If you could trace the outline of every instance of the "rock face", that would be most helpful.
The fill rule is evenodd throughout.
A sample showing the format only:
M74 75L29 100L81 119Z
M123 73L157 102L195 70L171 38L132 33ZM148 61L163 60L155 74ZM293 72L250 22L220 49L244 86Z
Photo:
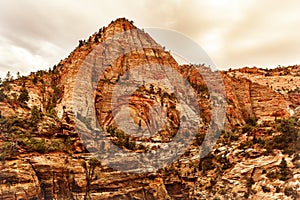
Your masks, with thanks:
M268 87L259 84L255 82L251 82L251 80L242 78L238 79L226 77L225 76L224 80L226 88L227 96L229 103L229 108L232 108L232 112L240 111L237 113L232 113L233 117L232 120L238 120L238 119L246 121L248 119L252 117L258 118L260 121L264 121L273 120L277 117L281 118L285 118L290 116L289 107L294 104L285 98L284 95L279 94L274 91Z
M170 53L157 43L146 33L136 28L133 23L123 18L114 21L91 36L88 40L80 41L78 46L69 56L48 72L40 71L19 79L5 82L0 87L0 161L0 198L5 199L246 199L297 199L299 195L300 162L299 155L300 146L299 126L300 107L299 84L299 66L268 70L253 68L245 68L223 72L212 72L204 66L188 65L179 66ZM170 164L156 172L132 173L114 169L105 164L105 160L97 159L89 152L108 149L107 144L100 139L96 141L91 131L104 129L107 138L121 149L127 152L146 153L158 151L166 144L172 141L185 119L179 118L183 112L189 114L198 105L200 109L199 128L190 126L190 132L196 132L196 136L187 150ZM209 90L208 84L217 85L216 75L222 77L226 98L226 123L222 134L213 149L206 157L199 159L201 151L200 147L215 115L212 110L221 97ZM189 107L183 107L174 93L159 81L167 77L170 85L190 85L196 95L195 100L191 101L187 90L177 87L185 100L189 100ZM185 78L188 82L173 82L175 75L166 76L167 72L156 66L164 66ZM131 131L135 126L141 134L148 133L147 137L130 136L119 128L120 125ZM129 96L122 88L122 82L136 87ZM146 75L153 76L157 82L143 83L139 78ZM112 101L115 87L121 88L118 93L124 95ZM17 98L23 92L26 87L28 99ZM132 119L130 123L118 124L128 119ZM129 76L134 81L126 81ZM213 88L218 91L223 88ZM171 148L166 151L176 151ZM144 163L131 163L135 165ZM201 69L201 75L197 69Z
M261 111L265 110L265 114L261 113L264 117L261 119L270 119L270 117L275 117L293 115L295 114L295 111L299 109L299 92L300 78L299 74L300 68L299 66L290 66L285 68L281 67L271 70L262 69L254 68L244 68L236 70L232 70L226 73L231 77L239 79L243 78L251 81L251 82L256 84L257 90L267 90L268 87L270 91L262 92L265 94L257 94L258 98L265 97L266 103L263 98L257 102L265 107L260 109ZM272 115L271 107L276 108ZM264 106L270 105L269 110L268 109ZM260 113L256 117L261 117Z

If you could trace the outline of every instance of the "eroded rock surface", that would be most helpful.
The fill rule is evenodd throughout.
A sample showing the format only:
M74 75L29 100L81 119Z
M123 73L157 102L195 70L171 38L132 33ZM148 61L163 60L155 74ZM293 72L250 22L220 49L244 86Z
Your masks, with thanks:
M85 41L80 41L79 45L69 56L48 72L39 71L23 78L7 82L10 86L9 90L4 90L5 85L0 85L6 96L0 103L1 115L0 122L0 151L1 155L0 174L0 198L5 199L247 199L299 199L300 160L299 155L300 146L299 126L299 66L270 70L247 68L225 72L212 72L204 66L188 65L179 66L168 51L159 45L146 33L136 28L131 22L122 18L101 29ZM151 72L151 66L158 65L168 67L182 75L195 91L196 99L188 103L190 107L185 107L187 112L198 105L200 109L199 120L199 129L188 150L172 163L156 172L140 173L127 173L111 168L86 150L104 150L108 147L100 141L98 147L93 141L91 129L95 128L97 119L101 128L107 131L106 137L125 151L142 152L153 152L174 139L181 122L180 115L183 111L175 94L167 88L158 83L142 83L130 96L118 99L113 117L111 98L116 84L125 78L127 72L141 67L140 73ZM213 114L211 110L222 98L215 93L210 93L205 78L210 79L209 84L217 85L216 75L222 77L226 98L226 124L221 136L210 154L200 160L200 146L209 128ZM145 138L130 137L123 131L119 130L115 118L124 121L123 107L129 103L128 112L132 120L130 124L125 124L126 130L130 130L133 125L139 127L140 133L150 132ZM14 98L20 94L23 87L27 87L29 100L22 104ZM82 137L87 138L91 137L90 146L83 146ZM100 63L106 70L100 73L93 66ZM111 40L114 45L104 48L101 44ZM157 80L162 79L164 74L156 73ZM183 97L188 95L186 91L179 90ZM80 103L80 107L73 108L76 100ZM83 65L88 67L86 71L80 71ZM140 76L133 76L137 82ZM125 37L117 37L125 32ZM81 96L88 97L83 101ZM94 120L88 116L95 116ZM169 80L172 84L172 75ZM166 149L171 152L175 149Z

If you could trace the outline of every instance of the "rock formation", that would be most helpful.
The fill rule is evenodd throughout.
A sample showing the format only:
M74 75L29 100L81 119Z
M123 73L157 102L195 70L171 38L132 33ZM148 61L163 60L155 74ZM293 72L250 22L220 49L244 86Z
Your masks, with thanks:
M33 72L29 76L3 82L0 87L0 179L0 199L247 199L297 199L300 195L300 136L299 132L300 100L299 88L300 66L292 66L269 70L254 68L245 68L220 72L213 72L205 66L189 65L179 66L170 53L152 39L150 35L138 29L127 19L121 18L102 28L86 40L80 40L77 48L65 59L48 71ZM180 116L185 112L188 116L198 105L200 110L198 118L190 124L199 123L199 128L191 126L189 132L194 132L195 136L188 148L171 163L157 171L150 170L146 173L133 173L115 169L93 155L93 151L105 151L109 146L101 139L95 140L94 132L103 129L107 138L125 152L146 153L158 151L174 139L184 121ZM214 116L212 109L220 101L220 96L210 91L204 73L209 74L211 80L209 84L216 85L213 77L218 75L224 84L226 99L226 123L221 135L209 154L200 159L201 145L213 122ZM171 70L170 73L179 73L187 82L181 81L178 85L190 84L197 98L189 103L189 107L180 106L180 101L172 91L158 83L167 76L155 66L164 66ZM119 128L118 122L125 121L123 105L129 105L128 111L132 124L122 124L130 131L135 125L140 133L148 133L147 137L130 136ZM111 101L116 85L122 88L122 80L128 85L127 76L134 77L136 89L129 95L123 90L119 90L124 96ZM140 73L151 74L157 79L157 83L145 83L139 81ZM183 97L190 95L181 87L176 87ZM104 70L95 68L96 64L102 66ZM168 76L168 81L172 83L173 76ZM171 153L175 149L166 149ZM201 75L199 68L203 70ZM135 165L143 163L131 163Z

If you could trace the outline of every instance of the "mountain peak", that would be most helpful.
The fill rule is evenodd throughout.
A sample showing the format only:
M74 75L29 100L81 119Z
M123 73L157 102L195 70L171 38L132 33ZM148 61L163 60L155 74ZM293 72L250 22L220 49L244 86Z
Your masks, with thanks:
M119 18L113 21L107 26L106 31L111 30L112 28L113 32L113 33L117 33L127 31L131 29L135 29L138 28L133 25L133 21L129 21L128 19L124 18Z
M112 20L112 22L108 25L115 24L129 24L133 26L134 21L133 23L133 21L128 19L124 17L122 18L117 18L116 20Z

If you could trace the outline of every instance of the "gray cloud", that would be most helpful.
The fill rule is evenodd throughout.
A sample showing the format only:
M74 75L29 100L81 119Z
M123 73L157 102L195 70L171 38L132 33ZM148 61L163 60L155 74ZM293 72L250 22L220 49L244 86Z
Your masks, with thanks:
M187 35L203 47L216 63L218 68L241 67L246 65L273 66L288 64L296 64L299 60L300 40L298 36L300 32L298 25L300 21L300 1L292 0L283 4L281 0L252 1L248 0L242 1L216 0L206 1L164 0L166 1L154 0L127 1L119 0L102 1L96 0L78 0L74 1L60 0L24 0L20 1L14 0L1 0L0 5L0 75L4 74L9 70L15 73L19 71L25 74L38 69L47 69L69 54L77 45L79 39L85 39L100 28L109 24L111 20L121 17L125 17L134 21L139 28L156 27L172 29Z
M233 25L223 36L224 45L226 49L222 54L223 58L219 61L225 66L241 67L246 65L251 66L255 65L265 67L274 67L278 65L286 65L299 63L300 59L297 55L300 51L300 38L296 35L300 35L300 28L297 27L300 22L300 16L299 11L300 5L300 1L290 1L289 4L284 4L280 1L268 1L260 1L246 9L242 18Z

